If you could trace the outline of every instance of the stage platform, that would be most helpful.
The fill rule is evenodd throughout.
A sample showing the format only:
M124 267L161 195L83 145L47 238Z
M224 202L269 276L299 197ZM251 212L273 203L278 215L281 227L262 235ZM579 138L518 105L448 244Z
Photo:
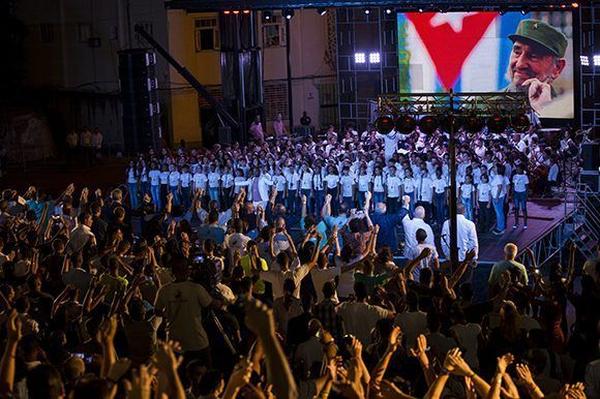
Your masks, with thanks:
M565 209L565 204L562 199L533 199L529 201L527 205L528 211L528 230L523 229L522 216L520 219L520 225L515 229L512 228L514 221L514 215L512 212L512 205L507 221L507 228L504 234L500 236L489 233L478 233L479 239L479 258L480 262L495 262L503 258L503 248L506 243L513 243L517 245L520 253L526 248L530 246L545 234L556 226L565 218L565 214L570 214L574 208L573 204L567 203Z

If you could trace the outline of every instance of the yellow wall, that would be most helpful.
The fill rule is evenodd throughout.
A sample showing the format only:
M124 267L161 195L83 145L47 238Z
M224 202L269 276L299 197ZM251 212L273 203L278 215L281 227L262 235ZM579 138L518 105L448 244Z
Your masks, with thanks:
M217 85L221 84L220 63L220 54L219 50L196 52L194 30L195 19L204 16L218 16L214 13L187 13L182 10L168 10L169 52L174 58L191 72L198 81L204 85ZM171 108L170 112L172 131L172 141L176 144L182 139L189 143L201 143L201 124L199 112L198 96L194 89L182 89L190 85L179 74L172 66L169 72L171 92Z
M291 23L291 42L293 87L294 101L294 121L297 125L302 112L306 110L314 122L318 122L319 102L315 76L331 75L336 73L323 61L327 47L327 26L326 17L321 16L313 9L296 11ZM169 52L195 76L202 84L210 86L221 84L220 51L195 52L194 24L196 19L202 17L218 17L217 13L187 13L182 10L168 10ZM180 90L176 87L187 86L187 82L172 68L170 68L171 94L171 123L173 135L172 142L177 143L182 139L192 143L201 141L201 125L197 94L192 90ZM286 47L263 48L263 77L264 81L286 79ZM262 15L257 13L259 45L262 45L262 28L261 23ZM272 125L268 120L267 129Z

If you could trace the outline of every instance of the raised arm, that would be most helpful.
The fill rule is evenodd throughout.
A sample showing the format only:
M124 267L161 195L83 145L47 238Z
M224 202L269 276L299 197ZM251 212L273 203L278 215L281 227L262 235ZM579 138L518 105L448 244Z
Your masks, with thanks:
M15 377L16 363L17 347L22 335L22 323L17 312L13 308L8 317L6 326L7 332L7 340L3 355L0 364L0 395L3 397L11 397L13 390Z
M294 399L298 397L298 393L296 385L284 352L278 340L275 335L275 324L272 311L265 305L258 301L248 301L246 304L246 325L257 337L260 341L265 354L265 358L267 371L267 382L273 386L273 392L276 398L280 399Z

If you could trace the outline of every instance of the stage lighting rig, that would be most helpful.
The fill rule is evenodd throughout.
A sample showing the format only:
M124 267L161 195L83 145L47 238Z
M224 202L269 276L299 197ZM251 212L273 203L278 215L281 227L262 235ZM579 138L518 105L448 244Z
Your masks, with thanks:
M385 9L385 13L388 15L392 14L393 10L392 9L388 7L388 8Z
M262 12L262 16L264 21L267 22L271 21L272 17L272 12L267 10Z
M294 10L292 9L285 9L282 11L282 15L286 18L284 19L290 20L293 18L294 14Z
M327 13L327 9L325 8L317 8L317 11L320 16L322 16L326 14Z
M364 8L363 11L365 15L369 15L370 13L370 9L368 8Z

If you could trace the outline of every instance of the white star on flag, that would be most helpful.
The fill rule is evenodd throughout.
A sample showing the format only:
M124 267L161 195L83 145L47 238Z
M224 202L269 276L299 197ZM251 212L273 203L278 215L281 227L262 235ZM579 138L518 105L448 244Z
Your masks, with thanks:
M446 24L450 25L451 29L455 32L461 32L463 27L463 19L468 16L476 14L475 12L457 13L459 12L452 12L450 13L436 13L430 21L431 27L437 27Z

